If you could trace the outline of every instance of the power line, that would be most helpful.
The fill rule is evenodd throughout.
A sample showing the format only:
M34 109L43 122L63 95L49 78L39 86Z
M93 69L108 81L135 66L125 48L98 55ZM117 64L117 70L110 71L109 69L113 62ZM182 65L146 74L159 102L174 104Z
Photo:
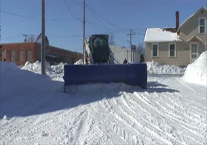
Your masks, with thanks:
M72 1L78 5L82 5L82 3L78 3L77 1L73 0Z
M17 36L13 36L0 39L3 40L14 39L18 37L22 37L22 35L15 35Z
M67 1L68 0L64 0L62 1L66 4L65 5L70 13L71 13L73 17L77 20L81 21L81 19L77 17L73 11L72 10L70 6Z
M96 14L95 16L95 13L90 9L89 9L96 18L104 28L108 31L110 31L109 28L106 27L100 20Z
M117 28L118 28L124 32L129 31L126 29L124 29L119 26L118 26L111 22L107 20L97 13L91 8L86 4L86 7L92 11L92 12L105 21L111 25Z
M90 27L93 26L91 23L86 21L86 25L88 25L91 29L93 31L96 33L99 32L97 33L102 33L97 29L95 30L94 28L96 27ZM89 24L90 24L90 25L89 26Z
M22 15L15 13L13 13L6 11L1 10L1 14L2 13L6 14L20 17L30 19L40 19L42 18L29 16ZM70 21L72 20L68 20L54 19L47 19L47 21Z
M82 37L82 35L75 35L61 36L52 36L48 35L50 36L47 35L47 37L54 38L75 38ZM3 38L0 40L5 40L19 38L24 36L22 35L15 35L17 36L12 36ZM31 36L32 34L27 34L27 36ZM33 36L37 37L39 35L33 35ZM88 36L90 35L85 35Z

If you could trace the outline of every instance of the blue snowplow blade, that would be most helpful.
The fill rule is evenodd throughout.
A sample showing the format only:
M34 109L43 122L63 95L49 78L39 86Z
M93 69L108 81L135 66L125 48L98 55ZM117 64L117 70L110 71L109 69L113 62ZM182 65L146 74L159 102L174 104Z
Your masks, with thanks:
M147 89L147 67L146 63L142 63L138 64L114 64L86 65L65 65L64 68L64 78L63 76L64 82L65 80L64 86L73 85L78 85L90 83L109 83L113 82L117 83L120 82L125 83L131 85L139 85L142 89Z

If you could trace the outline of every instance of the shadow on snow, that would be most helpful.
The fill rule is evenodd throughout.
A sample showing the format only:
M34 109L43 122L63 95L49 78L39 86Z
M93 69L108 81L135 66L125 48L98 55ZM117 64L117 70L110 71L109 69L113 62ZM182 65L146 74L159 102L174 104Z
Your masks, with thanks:
M33 79L31 80L23 79L26 81L22 83L22 86L16 85L16 87L9 90L5 90L2 94L1 99L1 104L0 118L2 119L5 114L9 118L19 116L23 116L38 115L42 114L76 107L80 105L84 105L88 104L104 99L104 98L109 99L115 97L119 97L121 92L133 93L136 92L148 92L150 93L155 92L159 93L164 92L177 92L179 91L168 88L168 86L152 81L148 82L148 89L142 89L137 86L131 86L121 83L99 84L100 85L94 84L88 84L77 86L67 86L67 93L63 93L64 82L51 80L48 76L44 76L30 72L26 72L31 74Z

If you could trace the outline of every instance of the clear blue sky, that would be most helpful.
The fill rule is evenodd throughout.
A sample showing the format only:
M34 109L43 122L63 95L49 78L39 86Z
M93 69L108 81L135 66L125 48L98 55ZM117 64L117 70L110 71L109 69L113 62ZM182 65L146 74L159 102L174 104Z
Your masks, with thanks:
M133 44L143 43L143 40L146 28L167 27L175 27L175 11L180 11L180 24L196 11L203 6L207 8L207 0L86 0L86 36L93 34L105 33L108 34L113 33L116 42L119 46L123 46L129 47L129 36L128 34L130 28L137 34L133 36ZM82 0L46 0L46 34L48 37L51 45L74 51L82 52L82 33L83 27L82 23L83 11ZM1 43L20 42L24 40L23 34L39 35L41 31L41 0L1 0L1 26L2 30L1 35Z

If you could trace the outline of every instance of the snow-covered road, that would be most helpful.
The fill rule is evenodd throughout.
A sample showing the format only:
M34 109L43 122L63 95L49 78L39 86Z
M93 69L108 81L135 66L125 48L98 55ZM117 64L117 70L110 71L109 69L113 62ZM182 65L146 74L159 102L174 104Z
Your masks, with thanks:
M0 119L0 143L5 145L12 144L68 144L73 145L94 144L107 145L128 144L132 145L141 144L194 144L207 144L207 88L198 85L188 84L182 80L180 76L176 75L149 75L148 80L148 89L144 90L134 86L130 86L123 84L94 84L69 87L66 94L63 93L63 82L61 79L53 81L48 78L39 78L39 81L31 82L21 86L16 89L2 90L7 91L1 99L1 118L6 115L7 119ZM15 98L17 94L18 98Z

